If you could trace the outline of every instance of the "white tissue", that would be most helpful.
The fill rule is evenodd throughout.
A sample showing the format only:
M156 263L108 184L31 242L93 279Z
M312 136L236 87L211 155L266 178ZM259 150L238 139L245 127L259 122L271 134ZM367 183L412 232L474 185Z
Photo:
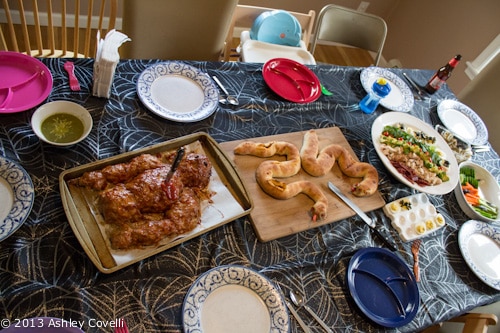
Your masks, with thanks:
M98 31L97 36L97 48L94 66L93 81L93 95L99 97L104 97L109 98L116 67L120 58L118 49L123 43L132 40L126 35L113 29L107 33L104 39L101 39Z

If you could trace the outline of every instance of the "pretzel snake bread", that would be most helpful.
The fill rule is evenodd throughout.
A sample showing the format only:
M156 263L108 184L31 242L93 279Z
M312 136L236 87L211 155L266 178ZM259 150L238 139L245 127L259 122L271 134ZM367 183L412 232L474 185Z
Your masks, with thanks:
M251 155L259 157L271 157L275 155L281 155L286 156L286 161L267 160L261 163L256 171L256 180L260 187L269 195L277 199L289 199L303 192L315 202L311 210L313 220L326 218L328 203L327 198L317 185L309 181L302 180L289 183L288 184L274 178L285 178L293 176L297 174L301 167L300 153L297 147L291 143L280 141L274 141L266 143L258 143L246 141L234 148L234 153L240 155Z
M378 173L374 167L367 163L356 161L349 152L342 146L335 144L328 145L319 151L319 142L317 134L314 130L309 130L304 136L302 147L300 151L302 168L311 175L316 177L325 175L334 165L337 162L341 171L347 176L357 178L363 178L362 181L353 186L352 191L354 195L359 197L372 195L378 189Z

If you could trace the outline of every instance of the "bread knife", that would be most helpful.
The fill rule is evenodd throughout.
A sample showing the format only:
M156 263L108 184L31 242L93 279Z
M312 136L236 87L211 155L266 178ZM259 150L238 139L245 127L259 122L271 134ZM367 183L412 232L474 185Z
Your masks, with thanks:
M333 192L363 220L370 228L384 243L391 251L396 251L396 248L389 239L389 237L384 235L377 229L376 230L375 220L371 219L363 210L347 197L332 183L328 182L329 189Z

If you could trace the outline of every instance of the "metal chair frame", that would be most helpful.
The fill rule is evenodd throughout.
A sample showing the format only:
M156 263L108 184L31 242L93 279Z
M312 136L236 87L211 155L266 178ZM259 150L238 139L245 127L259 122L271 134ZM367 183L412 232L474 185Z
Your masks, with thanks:
M372 14L361 12L351 9L335 5L328 5L323 7L319 14L315 25L314 34L311 44L310 51L313 55L317 44L326 44L331 43L351 46L368 50L376 53L373 65L377 66L380 61L387 34L387 24L382 18Z

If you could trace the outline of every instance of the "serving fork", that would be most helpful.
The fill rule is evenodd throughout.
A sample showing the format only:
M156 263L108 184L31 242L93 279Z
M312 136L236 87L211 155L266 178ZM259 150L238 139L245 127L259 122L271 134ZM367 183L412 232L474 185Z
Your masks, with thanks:
M74 73L74 63L70 61L66 61L64 64L64 68L68 74L70 86L70 89L73 91L80 91L80 85Z

